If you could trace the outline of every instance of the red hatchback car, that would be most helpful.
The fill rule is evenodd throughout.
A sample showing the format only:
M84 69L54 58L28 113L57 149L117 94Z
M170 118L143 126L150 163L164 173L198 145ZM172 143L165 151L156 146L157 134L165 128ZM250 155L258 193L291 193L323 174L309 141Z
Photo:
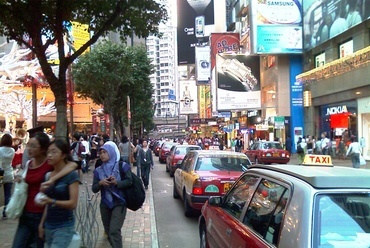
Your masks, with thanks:
M270 163L287 164L290 160L290 155L288 151L284 150L280 143L276 141L258 141L254 143L253 142L252 146L247 149L245 153L248 157L250 161L256 164L272 164Z
M159 162L161 163L165 163L166 161L166 159L173 145L177 144L176 143L170 142L163 142L159 150Z
M167 157L166 162L166 172L170 172L169 173L172 178L176 169L176 165L179 161L183 160L185 156L189 151L194 150L202 150L200 146L196 145L175 145L171 148L170 152Z

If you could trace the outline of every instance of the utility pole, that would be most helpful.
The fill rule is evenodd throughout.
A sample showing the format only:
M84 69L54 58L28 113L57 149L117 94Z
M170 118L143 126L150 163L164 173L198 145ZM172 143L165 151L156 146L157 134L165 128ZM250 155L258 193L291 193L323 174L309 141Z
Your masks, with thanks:
M129 142L128 149L128 153L130 157L131 151L131 119L130 102L130 98L131 97L127 96L127 110L128 124L127 135Z

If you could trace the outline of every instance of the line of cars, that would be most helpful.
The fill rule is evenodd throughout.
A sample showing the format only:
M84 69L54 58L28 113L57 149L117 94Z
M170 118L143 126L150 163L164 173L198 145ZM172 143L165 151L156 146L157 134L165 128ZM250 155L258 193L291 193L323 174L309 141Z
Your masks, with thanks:
M261 150L261 160L256 154L252 165L248 151L244 154L227 151L202 150L194 146L190 149L188 145L173 145L166 159L166 172L173 172L173 198L182 198L185 216L190 216L195 212L200 212L199 223L200 248L222 247L370 247L370 171L367 170L333 166L330 156L307 154L303 165L293 165L281 164L291 157L287 154L281 153L277 156L278 142L270 142L271 146L266 145L266 142L259 142L254 150ZM184 158L180 157L173 162L173 158L181 153ZM176 154L177 148L184 151ZM280 164L270 166L271 162Z

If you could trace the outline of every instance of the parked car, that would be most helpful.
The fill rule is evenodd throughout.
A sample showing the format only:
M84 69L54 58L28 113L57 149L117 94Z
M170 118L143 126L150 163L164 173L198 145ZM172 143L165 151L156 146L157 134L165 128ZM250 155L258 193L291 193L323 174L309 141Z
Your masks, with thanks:
M239 178L225 196L210 197L203 207L199 219L200 248L225 247L283 247L370 247L370 170L344 167L336 167L329 164L331 156L315 155L310 154L306 161L321 162L319 166L286 165L276 166L259 165L253 166Z
M250 147L245 151L245 155L246 154L250 160L250 161L256 164L262 163L263 164L270 164L272 163L285 164L289 163L290 159L290 155L289 152L284 149L283 148L279 142L275 141L258 141L254 143L253 143L251 147Z
M189 216L196 210L200 210L203 205L210 196L220 196L224 195L243 172L247 170L251 163L245 154L228 151L193 150L188 152L181 164L179 164L177 169L175 170L173 182L173 198L180 198L184 201L185 211L185 216Z
M179 161L183 160L185 156L189 151L194 150L201 150L201 147L197 145L173 145L166 159L166 172L170 172L169 173L172 178L176 169L176 165Z
M155 156L159 156L159 154L160 148L164 141L160 140L158 140L154 146L152 147L154 147L153 151L155 155Z
M173 145L177 144L178 143L168 142L163 142L160 148L159 153L159 162L161 163L165 163L166 161L167 155L169 154L170 150Z

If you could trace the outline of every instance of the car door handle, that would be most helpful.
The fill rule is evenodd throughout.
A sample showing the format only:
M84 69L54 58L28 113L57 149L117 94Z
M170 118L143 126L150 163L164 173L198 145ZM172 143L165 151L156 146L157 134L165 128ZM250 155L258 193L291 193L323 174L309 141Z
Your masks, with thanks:
M228 235L230 238L232 231L232 230L228 228L226 230L227 237Z

